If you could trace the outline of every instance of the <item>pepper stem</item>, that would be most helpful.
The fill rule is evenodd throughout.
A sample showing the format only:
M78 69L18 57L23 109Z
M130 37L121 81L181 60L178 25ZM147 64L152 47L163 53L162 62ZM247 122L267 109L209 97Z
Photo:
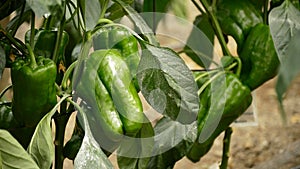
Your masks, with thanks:
M25 44L27 48L29 53L30 63L30 67L34 69L35 68L38 66L36 62L36 60L32 49L30 45L29 44Z
M206 0L200 0L200 1L207 12L212 22L212 24L215 30L216 35L221 45L222 50L225 55L232 56L228 48L225 40L222 33L222 30L216 17L213 11L213 6L210 6Z
M232 133L233 132L231 127L228 127L225 131L225 133L223 141L223 152L221 165L218 167L221 169L227 169L229 156L230 144L231 137Z

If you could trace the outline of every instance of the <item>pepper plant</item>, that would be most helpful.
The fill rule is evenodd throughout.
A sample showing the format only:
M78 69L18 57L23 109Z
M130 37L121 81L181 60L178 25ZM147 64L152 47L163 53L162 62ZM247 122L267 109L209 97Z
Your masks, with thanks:
M11 69L12 85L1 91L0 116L0 168L50 168L61 169L65 158L73 160L74 168L114 168L108 157L114 152L117 156L118 167L126 169L131 168L144 169L149 168L162 169L173 168L176 162L185 156L193 162L198 162L210 149L219 135L225 131L222 160L219 168L227 168L228 163L230 142L232 130L230 126L252 103L251 92L278 75L276 88L283 121L287 122L282 104L284 94L289 85L299 72L299 48L300 22L299 1L289 0L191 0L200 14L195 18L193 28L185 44L179 52L161 46L156 36L157 25L164 18L162 14L171 9L180 16L184 16L187 12L181 8L185 1L167 0L162 1L148 0L86 0L6 0L0 3L0 20L13 15L6 27L0 27L0 70L7 68ZM64 140L66 126L72 114L76 114L76 123L70 140ZM161 115L157 122L150 121L143 108L146 102ZM190 70L178 54L184 53L202 68L198 70ZM224 56L218 61L213 58L214 40L219 41ZM31 24L30 28L22 39L16 37L16 33L24 22ZM234 56L227 46L229 36L233 37L237 45L237 56ZM124 16L128 17L134 26L130 27L121 22ZM10 100L2 98L10 88L13 92L13 96ZM41 26L35 27L36 17L42 20ZM145 97L145 102L141 101L141 96ZM54 137L51 130L55 131Z

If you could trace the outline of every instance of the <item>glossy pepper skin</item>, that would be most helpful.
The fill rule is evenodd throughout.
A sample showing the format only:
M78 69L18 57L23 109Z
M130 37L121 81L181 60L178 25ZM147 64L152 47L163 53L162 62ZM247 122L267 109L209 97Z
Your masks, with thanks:
M254 90L265 82L277 75L278 70L280 62L279 61L274 45L270 32L269 26L264 24L258 24L252 29L247 38L240 54L240 56L242 63L242 68L240 80L252 90Z
M130 70L130 72L136 86L137 88L137 82L135 78L140 58L138 47L138 42L136 38L126 29L122 27L118 26L113 26L111 27L105 27L98 30L98 35L94 40L94 48L95 50L104 49L116 49L120 51L122 58L126 63Z
M241 83L237 76L231 73L226 73L225 79L223 78L217 78L215 84L216 89L212 90L209 85L200 95L200 108L198 114L198 137L191 147L188 151L187 156L191 161L196 162L200 160L200 158L208 152L213 144L214 140L218 137L220 133L227 129L231 123L235 120L251 105L252 99L251 92L249 88ZM216 125L216 119L208 120L209 115L217 115L221 112L220 120ZM204 131L205 126L209 126L217 125L213 131ZM202 132L212 132L204 139L200 138ZM223 90L219 91L218 89L223 87L227 87ZM224 80L226 85L222 86L222 80ZM212 97L213 93L215 94L215 97ZM220 95L217 95L221 93L221 97L217 97Z
M43 56L47 58L53 59L54 49L55 51L55 46L58 35L58 31L56 30L51 30L42 29L38 30L35 30L35 34L33 46L33 51L36 56ZM59 85L62 79L64 71L66 64L65 52L69 41L69 36L67 32L63 30L61 42L59 46L57 60L55 60L57 67L58 67L57 72L57 77L56 81ZM27 31L25 36L25 40L29 45L30 39L30 34L31 30L30 30L28 31Z
M240 49L252 27L259 23L262 23L263 21L261 14L255 7L252 3L247 0L221 0L217 5L216 14L223 32L224 34L233 36L233 37L238 45L238 50Z
M94 118L95 123L103 130L105 135L112 141L118 141L122 138L123 134L123 125L121 120L119 114L116 109L112 99L108 91L101 80L97 72L101 62L103 58L102 55L106 53L96 51L91 54L84 62L84 67L82 75L79 83L77 87L76 86L76 91L77 95L83 99L91 109L87 109L87 112L90 119Z
M45 114L49 112L53 106L57 103L55 83L56 75L56 65L51 59L42 57L37 57L36 62L31 60L33 60L34 56L29 59L25 60L19 59L15 60L12 65L11 74L13 89L12 111L17 121L28 126L35 126Z
M100 78L104 85L107 89L111 96L116 108L120 115L124 128L125 134L129 136L135 136L142 126L142 123L144 118L142 104L134 85L132 81L131 82L131 77L129 69L118 50L112 50L99 50L98 56L103 58L98 69L98 73Z

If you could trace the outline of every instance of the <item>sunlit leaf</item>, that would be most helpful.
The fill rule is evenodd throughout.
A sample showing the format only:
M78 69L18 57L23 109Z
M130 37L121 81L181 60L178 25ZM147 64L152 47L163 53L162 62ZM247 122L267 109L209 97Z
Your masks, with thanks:
M0 153L2 160L2 168L15 169L15 168L30 169L40 169L31 157L18 142L8 131L0 129Z

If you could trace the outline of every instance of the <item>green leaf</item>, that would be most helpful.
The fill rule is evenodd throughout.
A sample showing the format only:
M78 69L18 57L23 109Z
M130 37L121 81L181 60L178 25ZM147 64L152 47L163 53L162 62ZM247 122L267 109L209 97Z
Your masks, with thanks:
M298 76L300 72L300 66L299 68L300 59L299 54L300 56L300 50L299 46L300 42L300 30L298 30L296 34L292 37L291 38L288 44L288 46L285 53L285 58L282 60L277 82L276 87L276 91L280 102L281 102L283 98L282 97L296 76Z
M13 169L17 168L28 169L40 169L31 157L23 148L18 142L8 131L0 129L0 153L2 160L2 167L4 168Z
M0 3L0 12L1 10L0 16L0 20L1 20L6 17L8 16L14 11L18 8L21 7L22 4L24 4L25 0L2 0Z
M54 147L52 139L51 119L61 102L67 98L67 96L65 96L61 98L61 99L51 111L45 115L42 119L38 124L34 133L32 137L32 139L28 147L28 152L39 166L39 168L50 168L53 161L54 153Z
M96 25L97 24L100 17L101 11L100 3L99 0L89 0L88 3L85 3L84 16L85 24L87 32L88 30L92 30ZM86 0L85 2L87 2Z
M136 169L142 169L146 168L151 157L154 143L154 131L152 126L150 122L146 122L148 123L143 123L143 125L136 137L127 137L122 140L121 144L118 150L117 151L118 155L117 158L118 164L120 169L129 169L127 168ZM148 119L144 121L149 121Z
M0 45L0 81L2 78L2 74L6 64L6 55L4 50Z
M2 169L2 162L1 151L0 154L0 168Z
M149 27L143 18L129 5L125 3L121 0L113 0L117 3L120 4L123 8L128 14L129 16L133 21L137 27L141 32L147 39L147 40L150 44L157 45L159 44L156 38L153 33L153 32Z
M109 13L108 17L107 15L108 19L112 20L116 20L121 18L122 17L126 14L126 11L123 10L122 6L121 6L117 3L113 3L106 11L106 13ZM133 3L133 0L123 0L123 2L129 5Z
M36 15L37 17L41 17L46 14L49 15L54 14L58 15L60 13L56 11L62 11L63 9L62 5L62 1L60 0L26 0L27 4L29 5Z
M196 63L201 66L207 68L209 67L212 61L213 53L214 36L215 34L209 20L208 15L204 14L196 17L195 19L193 28L190 34L186 43L186 45L184 48L185 53Z
M293 6L293 4L288 1L284 1L280 6L275 8L270 12L269 19L270 29L271 33L274 43L277 54L281 63L281 67L279 71L279 75L276 87L276 90L279 102L282 104L283 95L292 81L299 72L300 71L298 63L299 59L298 55L300 54L299 49L296 47L299 43L300 21L300 11Z
M94 138L90 129L88 121L86 115L82 109L75 103L73 103L75 107L79 110L80 116L82 117L84 124L85 135L78 153L74 161L74 168L77 169L89 169L93 168L106 169L113 169L113 167L111 163L101 149L99 145Z
M158 47L143 42L143 47L141 60L138 69L137 77L141 91L144 96L150 105L156 110L160 113L182 123L191 123L196 120L197 115L199 107L199 99L197 95L197 86L194 80L192 73L177 53L168 48Z
M184 125L175 121L173 121L167 118L161 118L158 122L154 128L155 132L155 142L154 155L151 159L149 163L148 168L152 169L161 168L173 168L173 167L177 161L184 157L190 146L192 142L196 140L197 134L197 123L195 122L189 125Z
M167 11L167 7L170 1L171 0L162 0L158 1L148 0L144 0L143 7L143 12L153 12L153 17L146 17L145 20L150 27L154 30L156 29L159 22L163 17L165 15L161 15L161 13L166 13Z

